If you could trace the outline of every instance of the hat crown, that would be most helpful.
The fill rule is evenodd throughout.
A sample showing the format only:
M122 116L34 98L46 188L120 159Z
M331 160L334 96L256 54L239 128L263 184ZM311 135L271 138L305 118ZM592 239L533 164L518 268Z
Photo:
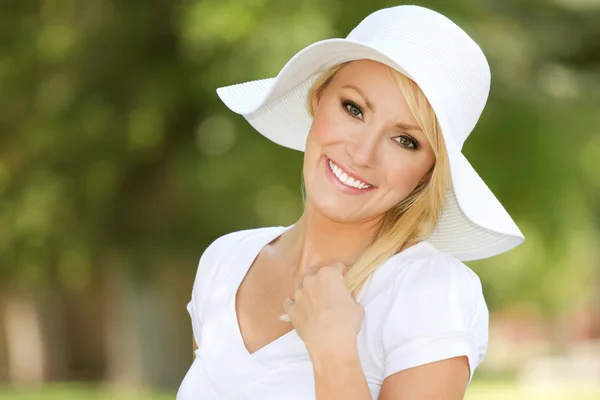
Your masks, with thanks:
M416 79L411 76L429 98L425 85L438 85L436 90L442 91L445 99L443 108L447 117L455 128L451 133L453 142L460 148L476 124L485 106L490 88L490 69L486 58L480 47L474 42L472 38L451 20L438 12L418 6L404 5L381 9L367 16L348 34L347 39L395 51L409 52L423 61L423 65L427 65L429 73ZM442 110L433 108L437 113Z

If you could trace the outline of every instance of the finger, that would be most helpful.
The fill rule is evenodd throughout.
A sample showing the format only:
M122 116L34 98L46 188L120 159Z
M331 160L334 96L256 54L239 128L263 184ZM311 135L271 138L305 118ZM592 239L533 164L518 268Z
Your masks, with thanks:
M349 267L345 264L339 261L333 262L335 263L330 264L330 266L335 268L343 275L348 271Z
M308 268L307 269L302 277L296 281L295 280L294 287L294 292L302 288L302 284L305 277L316 274L320 268L317 264Z

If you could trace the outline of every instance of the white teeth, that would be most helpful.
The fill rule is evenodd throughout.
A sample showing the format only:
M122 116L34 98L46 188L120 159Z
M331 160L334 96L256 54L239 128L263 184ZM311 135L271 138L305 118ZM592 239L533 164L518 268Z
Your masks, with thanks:
M330 160L329 161L329 165L332 171L340 181L344 184L355 188L362 189L370 188L373 185L366 184L349 176Z

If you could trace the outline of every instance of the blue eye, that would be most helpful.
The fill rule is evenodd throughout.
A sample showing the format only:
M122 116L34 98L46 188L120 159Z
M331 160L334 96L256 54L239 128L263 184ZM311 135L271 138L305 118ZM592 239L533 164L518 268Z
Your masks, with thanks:
M353 117L361 119L362 114L362 110L355 104L349 101L343 101L342 104L346 111Z

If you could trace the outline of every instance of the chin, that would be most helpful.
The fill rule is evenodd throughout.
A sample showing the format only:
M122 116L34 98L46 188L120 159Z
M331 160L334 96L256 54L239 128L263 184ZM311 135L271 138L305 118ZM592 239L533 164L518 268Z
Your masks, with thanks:
M320 211L329 219L336 222L354 222L353 218L348 213L342 212L339 209L337 210L321 209Z
M324 198L326 196L320 196L322 197L309 199L315 209L332 221L341 222L356 222L357 213L352 210L348 207L343 205L338 201L335 201L332 197ZM309 200L307 196L307 202Z

